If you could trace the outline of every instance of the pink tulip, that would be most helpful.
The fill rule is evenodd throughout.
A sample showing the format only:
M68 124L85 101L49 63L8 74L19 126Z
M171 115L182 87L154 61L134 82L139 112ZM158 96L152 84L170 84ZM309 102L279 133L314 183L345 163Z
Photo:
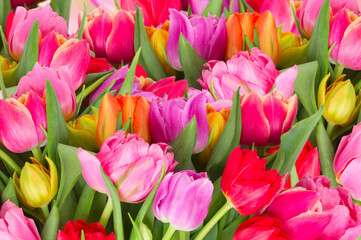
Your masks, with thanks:
M199 227L207 216L210 202L211 202L213 190L213 184L208 178L206 173L200 173L198 174L194 171L190 170L186 170L175 173L168 173L161 182L156 193L153 205L153 212L157 219L158 219L164 223L168 223L175 229L183 231L191 231Z
M209 18L193 15L187 17L186 12L180 12L170 9L169 36L167 44L167 53L169 62L172 67L178 71L182 71L182 67L180 61L178 52L180 34L182 33L187 40L193 47L199 55L207 60L218 60L222 59L225 51L226 32L226 28L224 16L222 15L220 19L210 16Z
M20 99L10 98L4 100L0 100L0 139L4 146L13 152L19 153L28 151L47 142L46 138L40 126L47 128L45 105L44 101L37 96L34 92L30 91L19 98Z
M1 239L8 240L41 240L40 236L36 227L35 222L31 218L27 218L24 214L22 209L18 207L13 203L8 200L2 205L0 212L0 233Z
M152 139L155 142L164 142L168 143L174 140L186 126L193 117L194 116L196 117L197 127L197 141L193 153L199 153L206 147L209 135L209 129L207 120L206 103L206 97L205 93L201 93L191 97L191 98L187 100L183 98L173 99L169 100L165 99L151 102L150 107L150 127Z
M173 171L177 163L173 158L173 153L168 152L169 146L163 143L149 145L148 143L134 134L125 135L124 131L118 131L104 142L99 152L94 156L79 147L78 156L83 169L83 176L88 185L97 191L103 193L109 193L101 175L99 167L101 166L105 172L115 185L118 190L119 199L124 202L135 203L144 201L158 180L161 175L162 169L164 166L167 173Z
M240 143L251 146L255 143L255 146L279 145L281 136L291 128L297 113L297 94L288 99L279 91L276 90L264 96L261 96L257 93L252 93L244 95L241 98L242 130Z
M359 176L359 172L361 168L361 149L358 147L361 140L361 123L355 126L350 134L342 138L336 153L334 160L334 169L336 176L337 181L350 191L353 197L358 200L361 200L361 180Z
M17 8L11 24L7 25L7 28L10 28L8 38L10 54L16 61L20 60L28 35L33 24L37 20L39 20L39 39L44 38L53 31L54 31L66 37L67 37L67 28L66 23L64 19L58 16L57 12L53 12L49 4L48 4L43 7L39 7L34 9L27 10L21 6Z
M212 83L216 96L220 99L232 99L235 92L239 86L241 95L252 92L260 94L262 96L268 93L276 83L276 89L281 90L287 99L292 96L294 82L298 73L297 65L282 73L277 70L271 58L267 55L263 53L257 48L253 48L249 54L247 51L240 52L226 62L220 61L209 61L206 65L210 70L202 70L202 77L198 80L203 88L210 91Z
M37 95L42 98L45 94L46 86L46 80L49 80L52 84L54 88L59 101L62 112L65 120L69 120L74 115L76 108L76 100L75 93L71 86L72 82L70 73L67 67L62 67L57 70L52 68L42 67L37 63L36 63L32 71L25 76L20 79L17 90L17 96L21 96L29 91L33 91Z
M175 77L170 77L158 81L152 84L148 87L142 90L153 93L160 98L162 98L166 95L168 99L173 99L183 97L187 88L188 88L188 81L186 80L175 81Z
M134 48L134 22L135 20L134 13L120 10L115 13L111 13L101 8L97 8L87 18L84 30L84 34L83 37L86 38L91 50L95 52L96 57L101 58L105 57L112 63L120 64L123 62L130 62L135 55Z

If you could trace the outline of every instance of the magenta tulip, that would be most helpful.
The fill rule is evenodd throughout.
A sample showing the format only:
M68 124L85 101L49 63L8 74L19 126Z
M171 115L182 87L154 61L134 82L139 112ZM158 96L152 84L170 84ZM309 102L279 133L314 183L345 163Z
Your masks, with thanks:
M212 198L213 188L213 184L208 178L206 173L201 173L197 174L195 171L189 170L185 170L177 173L168 173L161 182L155 196L153 207L153 212L157 219L158 219L164 223L169 223L174 229L184 231L191 231L197 228L201 225L208 213L209 206Z
M0 212L0 233L1 239L8 240L41 240L40 236L34 221L30 218L27 218L24 214L22 209L18 207L13 203L8 200L2 205Z
M210 70L202 70L202 77L198 80L202 87L210 92L212 84L216 96L220 99L232 99L235 92L239 86L241 95L252 92L260 94L262 96L268 94L276 83L276 89L281 91L287 99L292 96L294 82L298 73L297 65L281 73L277 70L271 58L267 55L263 53L257 48L253 48L249 54L247 51L240 52L226 62L220 61L209 61L206 65Z
M0 100L0 139L4 146L13 152L19 153L28 151L38 146L42 145L46 142L46 138L41 128L41 126L46 129L47 127L45 108L45 104L43 100L38 97L34 92L30 91L19 98L20 99L10 98L4 100Z
M112 63L120 64L123 62L130 62L135 55L134 48L134 22L135 20L134 13L121 10L115 13L111 13L101 8L97 8L87 18L84 30L84 38L86 38L91 50L95 52L96 57L100 58L105 57Z
M90 187L101 193L109 193L101 175L99 167L101 166L105 172L112 181L118 190L119 199L124 202L135 203L144 201L160 177L164 166L167 173L173 171L177 163L173 158L173 154L167 151L171 148L163 143L149 145L149 144L135 134L128 134L127 137L123 131L118 131L104 142L99 152L94 156L79 147L78 155L82 168L82 173L85 180Z
M53 31L54 31L66 37L67 37L67 28L65 20L59 16L56 12L53 12L49 4L48 4L43 7L39 7L34 9L27 10L21 6L17 8L11 25L7 25L7 27L10 27L8 39L9 45L10 54L16 61L20 60L28 35L33 24L37 20L39 20L39 39L44 38Z
M210 16L209 18L193 15L187 17L186 12L180 12L170 9L169 36L167 44L167 53L169 62L172 67L178 71L182 71L182 67L179 58L178 50L180 34L182 33L187 40L193 47L199 55L207 60L218 60L222 59L225 51L226 32L226 28L224 16L222 15L220 19Z
M361 123L355 126L350 134L342 138L336 153L334 160L334 169L336 176L337 181L350 191L353 197L358 200L361 200L361 180L359 176L359 172L361 169L361 149L359 148L359 144L361 140Z
M11 3L12 8L15 8L19 6L25 6L23 5L30 6L39 2L41 1L38 0L12 0L10 1Z
M165 99L151 102L150 107L150 127L152 139L155 142L164 142L168 143L174 140L194 116L196 117L197 127L197 141L193 153L199 153L206 147L209 135L209 129L207 120L206 103L206 97L205 93L200 93L193 96L189 99L181 98L173 99L169 100Z
M162 98L166 95L168 99L173 99L183 97L187 88L190 86L188 86L188 82L187 80L183 80L175 81L175 77L167 77L169 78L162 79L157 82L154 83L144 89L143 90L147 92L151 92L153 93L160 98Z
M71 119L75 112L76 108L76 99L74 90L71 86L72 80L70 73L67 67L62 67L57 70L52 68L42 67L37 63L36 63L32 71L27 73L27 75L21 78L17 90L17 96L21 96L29 91L32 91L40 97L42 98L44 96L46 87L46 80L49 80L52 84L55 90L65 120Z

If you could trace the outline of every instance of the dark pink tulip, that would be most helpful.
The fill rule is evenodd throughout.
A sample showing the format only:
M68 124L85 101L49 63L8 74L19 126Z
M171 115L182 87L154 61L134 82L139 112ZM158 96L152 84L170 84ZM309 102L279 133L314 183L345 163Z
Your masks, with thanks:
M17 61L19 61L21 57L28 35L33 24L37 20L39 20L39 40L45 37L53 31L54 31L66 37L67 37L67 28L65 20L59 16L56 12L53 12L49 4L48 4L43 7L39 7L34 9L27 10L22 7L18 7L13 18L12 24L7 25L7 27L10 27L8 38L10 54Z
M169 223L175 229L183 231L191 231L197 228L201 225L208 213L209 205L212 198L213 188L213 184L208 178L206 173L201 173L197 174L194 170L186 170L175 173L168 173L161 182L155 196L153 207L153 212L157 219L158 219L164 223Z
M47 127L45 108L45 104L43 100L38 97L34 92L31 91L21 96L17 99L13 98L9 98L5 100L0 100L0 139L4 146L13 152L19 153L29 151L35 147L43 145L46 141L46 138L40 126L46 129Z
M225 51L226 32L226 28L224 16L222 15L220 19L211 16L207 18L195 15L187 16L186 12L181 12L171 9L170 11L169 32L169 36L167 44L167 54L170 65L176 70L181 71L182 67L179 58L178 50L180 34L182 33L187 40L193 47L199 55L207 60L218 60L222 59Z
M188 81L186 80L175 81L175 77L168 77L170 78L166 78L154 83L148 87L142 90L146 91L154 93L154 94L160 98L162 98L166 95L168 99L173 99L183 97L187 88L188 88Z
M181 98L173 99L169 100L165 99L151 102L150 107L150 125L152 140L155 142L164 142L168 143L174 140L194 116L196 117L197 127L197 141L193 153L200 153L206 146L208 141L209 131L206 108L206 97L205 93L200 93L193 96L189 99Z
M11 0L11 4L12 8L14 8L18 6L22 6L27 5L25 6L30 6L39 2L41 1L37 0Z
M105 172L116 186L118 190L119 199L124 202L135 203L145 200L148 195L151 191L161 175L163 166L167 172L173 171L177 163L173 158L173 153L168 152L169 146L163 143L149 145L149 144L135 134L126 134L122 131L118 131L106 140L103 144L99 152L94 156L79 147L78 156L83 169L83 176L88 185L99 192L108 193L105 183L101 175L99 167L101 166Z
M358 200L361 200L361 180L359 176L359 172L361 168L361 150L359 146L361 139L361 124L357 124L359 125L354 126L351 134L347 135L342 138L336 153L334 160L334 169L336 176L337 181L350 191L353 197Z
M22 209L18 207L13 203L8 200L2 205L0 212L0 233L1 239L8 240L41 240L40 236L34 221L30 218L27 218L24 214Z
M122 10L120 10L115 13L111 13L101 8L97 8L87 18L84 30L84 36L90 46L90 49L95 52L96 57L101 58L107 58L112 63L120 64L123 62L130 62L135 55L134 48L134 19L135 21L134 13Z
M17 90L17 96L21 96L29 91L33 91L37 95L41 97L45 96L46 82L47 78L51 82L54 88L59 101L62 112L65 120L69 120L74 115L76 108L76 99L74 90L71 86L72 82L70 73L67 67L62 67L57 70L52 68L42 67L37 63L36 63L32 71L25 76L20 79Z

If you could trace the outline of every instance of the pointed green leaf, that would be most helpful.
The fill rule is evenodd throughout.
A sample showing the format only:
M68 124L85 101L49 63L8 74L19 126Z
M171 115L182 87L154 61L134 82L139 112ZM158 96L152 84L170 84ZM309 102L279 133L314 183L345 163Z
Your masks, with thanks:
M232 106L228 120L222 133L209 159L206 169L211 179L214 180L221 176L226 165L227 160L232 150L239 145L240 138L241 136L242 126L241 107L240 102L239 87L234 94Z
M139 48L133 60L129 69L126 77L124 81L120 90L119 91L118 95L123 95L125 96L127 94L131 95L132 91L135 74L137 64L138 64L139 57L141 52L141 48Z
M19 203L16 194L13 182L14 181L10 178L7 185L6 186L4 190L1 195L1 199L3 203L9 200L15 204L15 205L19 206Z
M77 40L81 40L83 36L83 33L86 20L86 5L84 1L83 3L84 7L82 19L80 29L79 27L77 38L79 39Z
M80 196L77 207L74 217L74 221L80 219L87 221L90 213L94 198L95 194L95 190L94 190L87 185L85 185L83 190Z
M277 155L276 159L272 166L273 169L277 169L280 174L282 175L288 172L290 172L296 161L305 144L321 117L323 112L323 105L316 113L308 118L301 121L293 125L293 126L288 132L284 133L281 137L281 141L280 148Z
M32 26L28 35L22 55L19 64L17 74L17 80L19 81L21 77L25 76L28 72L32 70L35 64L38 60L39 48L39 22L37 19Z
M309 43L307 58L310 61L317 60L319 64L319 76L316 82L317 87L322 78L327 75L328 69L328 51L329 31L330 25L329 27L330 15L330 0L324 0L317 19L313 32L312 36Z
M179 57L183 70L185 74L185 77L188 81L189 86L194 88L201 89L199 82L197 80L202 76L202 72L204 64L208 61L198 55L196 51L186 39L182 33L180 34L179 43L179 47L178 49Z
M174 154L174 158L178 161L178 165L176 167L176 171L184 170L189 169L194 169L193 162L192 164L191 158L197 139L197 124L195 116L192 119L181 132L176 139L169 143L170 146L172 146L172 151Z
M57 238L58 231L59 227L59 210L57 206L56 202L54 202L48 218L47 219L41 233L41 239L44 240L56 240Z
M136 6L135 29L134 49L142 48L142 52L139 60L139 64L144 68L148 75L148 76L157 81L166 77L164 70L151 45L145 30L144 21L141 10Z
M57 12L59 16L63 17L65 20L69 22L68 19L69 21L70 10L71 0L51 0L50 5L52 7L53 11Z
M73 147L62 144L58 144L58 150L59 158L61 166L59 187L57 197L57 202L60 209L68 195L80 176L82 172L82 168L80 162L78 158L78 148Z
M110 77L111 77L114 72L114 70L113 70L100 77L98 76L100 75L92 75L92 77L99 77L98 79L91 84L85 88L84 92L83 93L83 98L85 98L93 91L98 87ZM82 93L79 93L76 98L77 100L78 103L79 101ZM89 76L88 74L87 77Z
M1 45L4 49L4 51L7 57L10 61L14 61L13 60L10 54L7 40L6 39L3 29L3 28L0 24L0 33L1 37L0 41ZM1 3L2 0L0 0ZM1 51L1 46L0 49ZM5 26L4 24L3 26Z
M209 12L211 15L215 15L219 18L220 18L222 10L222 0L210 0L208 4L202 14L202 16L207 17L208 17Z
M5 100L8 98L8 95L6 90L4 81L1 71L1 67L2 61L0 61L0 86L2 95L2 99Z
M11 11L11 1L7 0L0 0L0 24L1 26L5 26L6 24L6 20L8 15Z

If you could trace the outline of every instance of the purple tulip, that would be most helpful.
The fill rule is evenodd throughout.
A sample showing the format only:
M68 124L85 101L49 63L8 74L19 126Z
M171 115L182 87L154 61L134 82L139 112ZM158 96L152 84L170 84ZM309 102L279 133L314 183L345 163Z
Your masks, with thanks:
M168 143L174 140L194 116L196 117L197 127L197 141L193 153L200 153L206 146L208 141L209 131L206 108L206 93L201 93L193 96L188 101L184 98L180 98L168 100L165 99L151 102L150 107L150 123L151 135L154 142L164 142Z
M180 34L182 33L187 40L193 47L199 55L207 60L218 60L222 59L225 51L226 32L226 28L224 16L222 15L220 19L211 16L207 18L195 15L187 16L185 12L179 12L170 8L169 36L167 44L167 52L170 65L177 70L182 71L182 67L179 58L178 49Z
M211 200L213 189L213 184L208 178L206 173L201 173L197 174L192 170L187 170L175 173L168 173L161 182L155 196L153 207L153 212L157 219L165 223L169 222L174 229L184 231L190 231L199 227L202 223L207 215L209 206Z

